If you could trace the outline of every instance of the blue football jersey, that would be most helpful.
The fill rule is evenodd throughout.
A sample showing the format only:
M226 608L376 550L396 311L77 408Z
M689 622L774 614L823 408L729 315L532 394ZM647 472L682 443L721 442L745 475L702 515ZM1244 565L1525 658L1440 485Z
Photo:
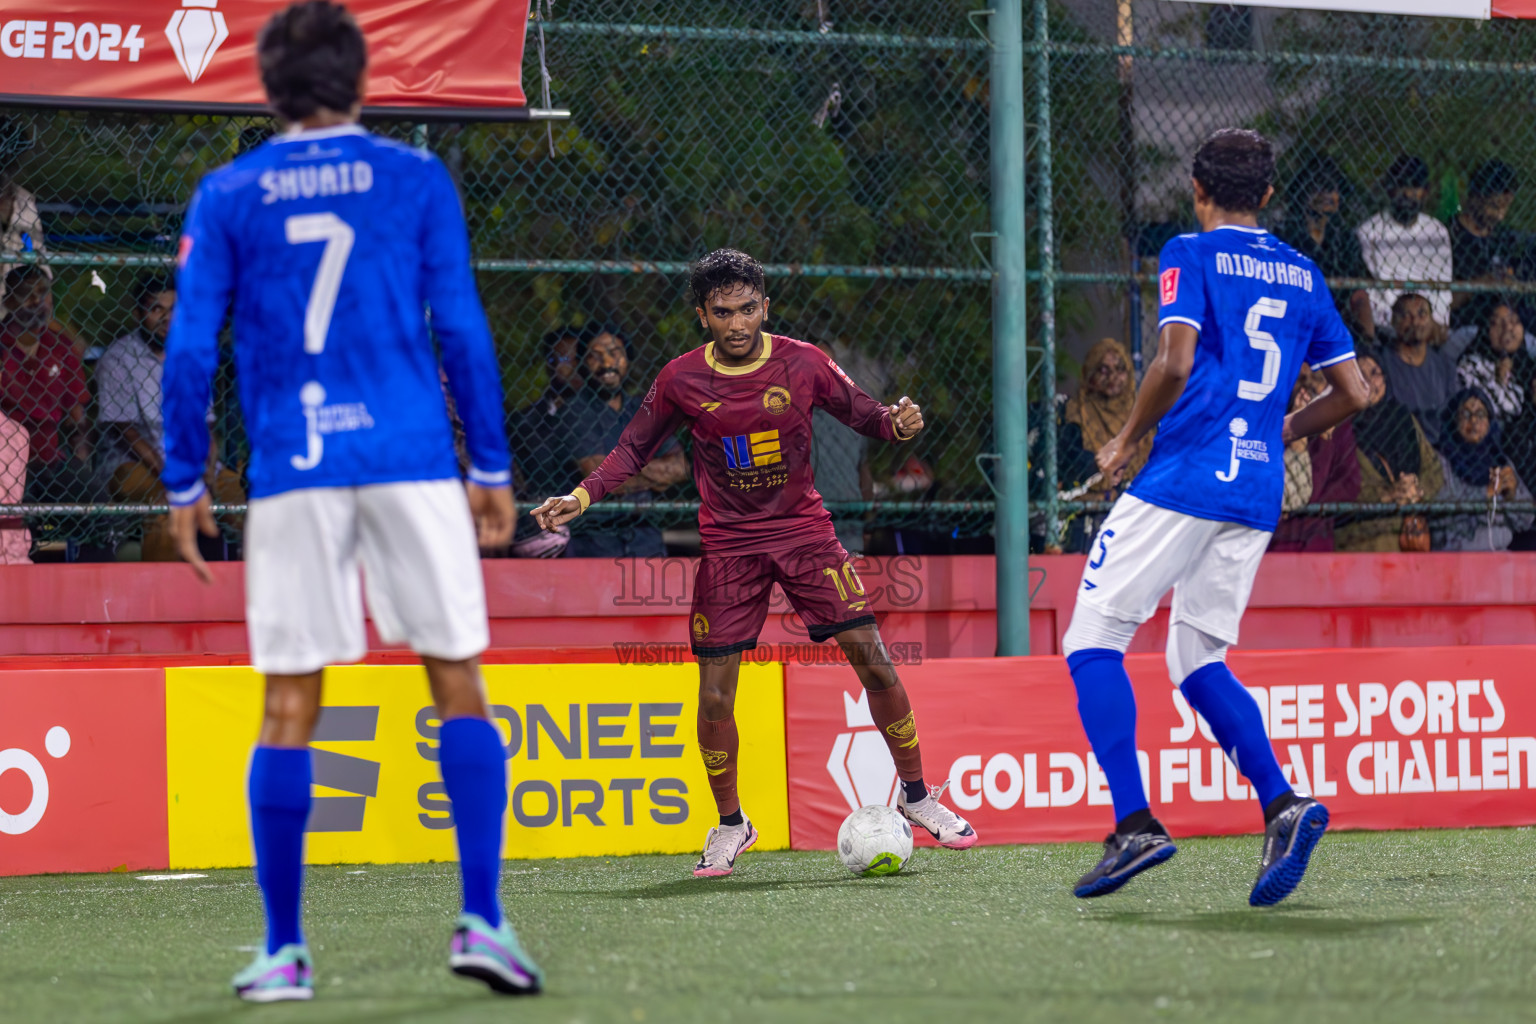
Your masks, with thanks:
M1273 531L1279 521L1284 485L1282 425L1303 358L1314 370L1354 358L1353 341L1314 262L1260 228L1224 226L1209 232L1179 236L1165 245L1160 258L1160 326L1184 322L1201 332L1192 371L1183 393L1160 422L1149 459L1128 490L1143 501L1190 515Z
M177 303L167 342L163 381L166 463L162 478L174 504L188 504L200 497L209 441L206 413L219 351L218 337L231 302L240 400L252 451L248 474L252 499L298 489L446 479L460 474L442 377L445 373L466 433L472 480L491 487L511 480L499 368L471 268L469 240L459 198L447 171L436 157L349 125L281 135L204 178L189 209L180 251Z

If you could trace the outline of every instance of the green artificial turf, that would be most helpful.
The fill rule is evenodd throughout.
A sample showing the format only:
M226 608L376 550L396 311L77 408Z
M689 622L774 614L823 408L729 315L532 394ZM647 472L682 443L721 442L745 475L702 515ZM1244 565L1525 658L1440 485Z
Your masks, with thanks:
M910 869L894 877L857 880L825 853L747 853L731 879L695 880L686 856L509 861L502 888L510 915L548 975L547 995L508 1001L447 973L444 958L458 890L454 865L326 867L309 872L305 921L317 964L317 999L311 1004L244 1007L225 988L260 932L259 899L248 871L215 871L200 879L144 882L133 875L0 878L0 1020L289 1021L411 1020L564 1022L787 1021L959 1022L972 1020L1391 1022L1536 1019L1536 832L1521 829L1334 834L1324 839L1302 888L1278 909L1254 910L1245 905L1257 858L1257 837L1180 841L1180 855L1113 896L1086 903L1072 899L1068 886L1097 856L1090 846L987 847L963 853L922 849Z

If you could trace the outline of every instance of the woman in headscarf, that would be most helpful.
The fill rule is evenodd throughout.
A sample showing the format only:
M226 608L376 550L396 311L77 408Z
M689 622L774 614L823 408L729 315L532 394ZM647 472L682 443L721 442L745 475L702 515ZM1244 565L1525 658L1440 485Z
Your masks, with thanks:
M1525 329L1516 303L1510 299L1490 297L1482 300L1481 326L1476 337L1458 363L1458 379L1461 387L1479 389L1493 404L1491 411L1502 422L1509 423L1521 416L1525 405L1525 394L1536 369L1536 362L1525 348Z
M1443 486L1442 462L1409 410L1387 393L1385 378L1377 355L1363 350L1356 359L1369 390L1369 406L1352 420L1361 479L1357 501L1366 504L1403 504L1434 500ZM1357 516L1336 526L1335 537L1338 551L1428 550L1427 526L1422 517L1411 516L1406 524L1403 515Z
M1441 446L1445 485L1437 500L1486 504L1487 511L1452 513L1437 518L1438 532L1445 550L1482 551L1507 551L1514 534L1531 528L1532 516L1529 512L1511 513L1498 508L1499 501L1531 501L1530 492L1517 475L1501 443L1501 426L1488 396L1477 389L1466 388L1459 392L1448 405Z
M1362 476L1355 454L1356 445L1352 425L1347 420L1331 430L1303 441L1299 449L1294 445L1286 447L1285 464L1287 480L1284 507L1289 511L1306 504L1344 503L1356 501ZM1333 551L1336 547L1334 518L1330 515L1287 515L1279 523L1269 546L1270 551ZM1311 402L1327 384L1320 378L1304 373L1293 390L1290 408L1293 412Z
M1063 414L1059 440L1059 479L1063 488L1084 484L1097 473L1095 458L1098 451L1118 434L1128 420L1135 400L1135 387L1129 351L1114 338L1103 338L1088 351L1083 364L1081 382L1077 394L1067 401ZM1077 500L1110 502L1127 486L1147 460L1153 441L1152 431L1136 447L1117 488L1101 482L1086 489ZM1087 540L1096 533L1095 525L1084 521L1082 535ZM1073 530L1067 548L1072 551L1077 531Z
M1084 360L1081 384L1077 394L1066 402L1063 422L1079 427L1082 449L1087 453L1090 464L1099 450L1119 433L1129 418L1135 399L1135 387L1129 353L1120 342L1112 338L1104 338L1090 349ZM1120 480L1122 490L1146 462L1153 440L1150 433L1137 447ZM1101 483L1087 493L1085 500L1113 500L1110 486Z

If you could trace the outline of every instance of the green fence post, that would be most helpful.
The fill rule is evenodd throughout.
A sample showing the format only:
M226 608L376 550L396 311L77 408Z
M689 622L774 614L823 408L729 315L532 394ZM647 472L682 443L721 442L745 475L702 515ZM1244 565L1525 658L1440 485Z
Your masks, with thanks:
M1042 417L1045 521L1045 538L1048 545L1058 544L1059 492L1057 473L1057 436L1054 398L1056 391L1056 277L1053 208L1051 53L1048 0L1035 0L1035 28L1034 53L1037 102L1034 148L1037 160L1036 211L1040 281L1040 348L1043 407L1048 412Z
M993 414L999 457L996 466L998 499L995 523L998 656L1029 654L1027 373L1025 272L1026 268L1022 0L995 0L991 23L991 214L994 237L993 322Z

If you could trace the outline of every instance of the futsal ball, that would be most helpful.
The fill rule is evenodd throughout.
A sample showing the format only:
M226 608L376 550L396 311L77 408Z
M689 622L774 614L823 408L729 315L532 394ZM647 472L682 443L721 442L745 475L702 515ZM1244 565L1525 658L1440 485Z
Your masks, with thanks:
M880 805L867 805L847 815L838 832L838 855L843 865L856 875L871 877L895 874L911 859L913 851L913 834L909 823L892 807Z

